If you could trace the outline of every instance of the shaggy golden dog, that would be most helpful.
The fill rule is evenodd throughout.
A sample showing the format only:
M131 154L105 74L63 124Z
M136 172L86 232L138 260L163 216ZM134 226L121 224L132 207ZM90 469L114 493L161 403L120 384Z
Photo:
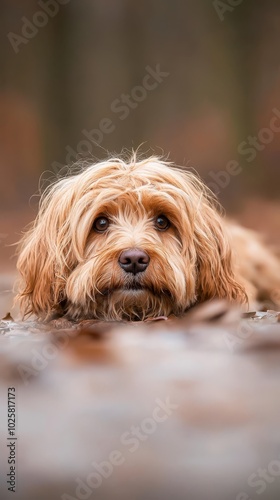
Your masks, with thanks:
M138 161L134 155L128 163L116 158L90 166L74 175L61 179L49 188L42 198L37 218L20 243L18 264L21 280L18 298L24 314L34 314L42 318L64 315L72 319L96 318L103 320L136 320L171 314L180 315L197 303L214 298L223 298L245 304L249 298L256 299L259 292L268 297L280 286L280 267L277 260L252 233L230 224L222 218L218 205L210 191L193 173L153 157Z

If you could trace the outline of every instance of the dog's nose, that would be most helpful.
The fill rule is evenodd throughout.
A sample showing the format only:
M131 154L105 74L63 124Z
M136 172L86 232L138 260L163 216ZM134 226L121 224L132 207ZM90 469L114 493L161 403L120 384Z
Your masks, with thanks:
M122 252L119 258L119 265L124 271L128 273L132 273L135 275L138 273L145 271L149 264L150 258L146 252L142 250L135 248L137 249L129 249Z

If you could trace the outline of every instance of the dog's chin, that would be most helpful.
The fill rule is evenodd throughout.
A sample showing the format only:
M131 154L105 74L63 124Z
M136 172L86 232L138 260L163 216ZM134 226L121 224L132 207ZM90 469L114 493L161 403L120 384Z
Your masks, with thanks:
M90 301L83 306L70 304L68 310L68 314L77 320L79 317L97 319L104 321L143 321L149 318L155 318L161 316L167 316L172 313L173 303L169 290L165 290L158 294L154 291L152 287L144 286L136 284L112 288L105 289L95 297L95 301Z
M153 316L154 317L169 314L171 310L171 303L167 304L170 300L170 294L168 293L159 295L154 291L152 287L143 286L137 283L132 285L110 289L104 294L107 298L107 307L105 314L110 318L120 320L132 320L136 321L143 320Z
M119 288L110 290L107 295L112 303L122 303L124 307L133 305L136 306L144 306L149 299L154 298L152 292L147 289L138 287L140 288Z
M113 296L116 294L125 296L130 297L134 297L132 296L139 297L143 296L146 294L157 295L157 294L152 286L149 286L143 285L135 280L131 283L116 287L112 288L105 289L101 292L103 296ZM166 294L169 295L169 291L166 291Z

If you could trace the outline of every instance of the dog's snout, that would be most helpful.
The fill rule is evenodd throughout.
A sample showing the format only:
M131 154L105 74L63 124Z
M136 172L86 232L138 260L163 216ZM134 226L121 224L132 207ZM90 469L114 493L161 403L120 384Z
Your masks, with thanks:
M122 252L119 258L119 265L125 272L130 273L136 274L145 271L149 264L150 258L148 254L144 251L136 248L137 249L129 249Z

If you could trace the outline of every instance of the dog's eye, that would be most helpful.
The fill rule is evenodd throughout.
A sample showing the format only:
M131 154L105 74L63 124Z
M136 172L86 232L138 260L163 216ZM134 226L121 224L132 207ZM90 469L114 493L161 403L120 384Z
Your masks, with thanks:
M163 231L167 230L170 226L170 222L168 218L167 217L163 215L159 215L155 220L155 226L157 230Z
M103 217L99 217L95 220L93 225L93 229L98 232L103 232L107 229L109 225L109 221L108 218L101 216Z

